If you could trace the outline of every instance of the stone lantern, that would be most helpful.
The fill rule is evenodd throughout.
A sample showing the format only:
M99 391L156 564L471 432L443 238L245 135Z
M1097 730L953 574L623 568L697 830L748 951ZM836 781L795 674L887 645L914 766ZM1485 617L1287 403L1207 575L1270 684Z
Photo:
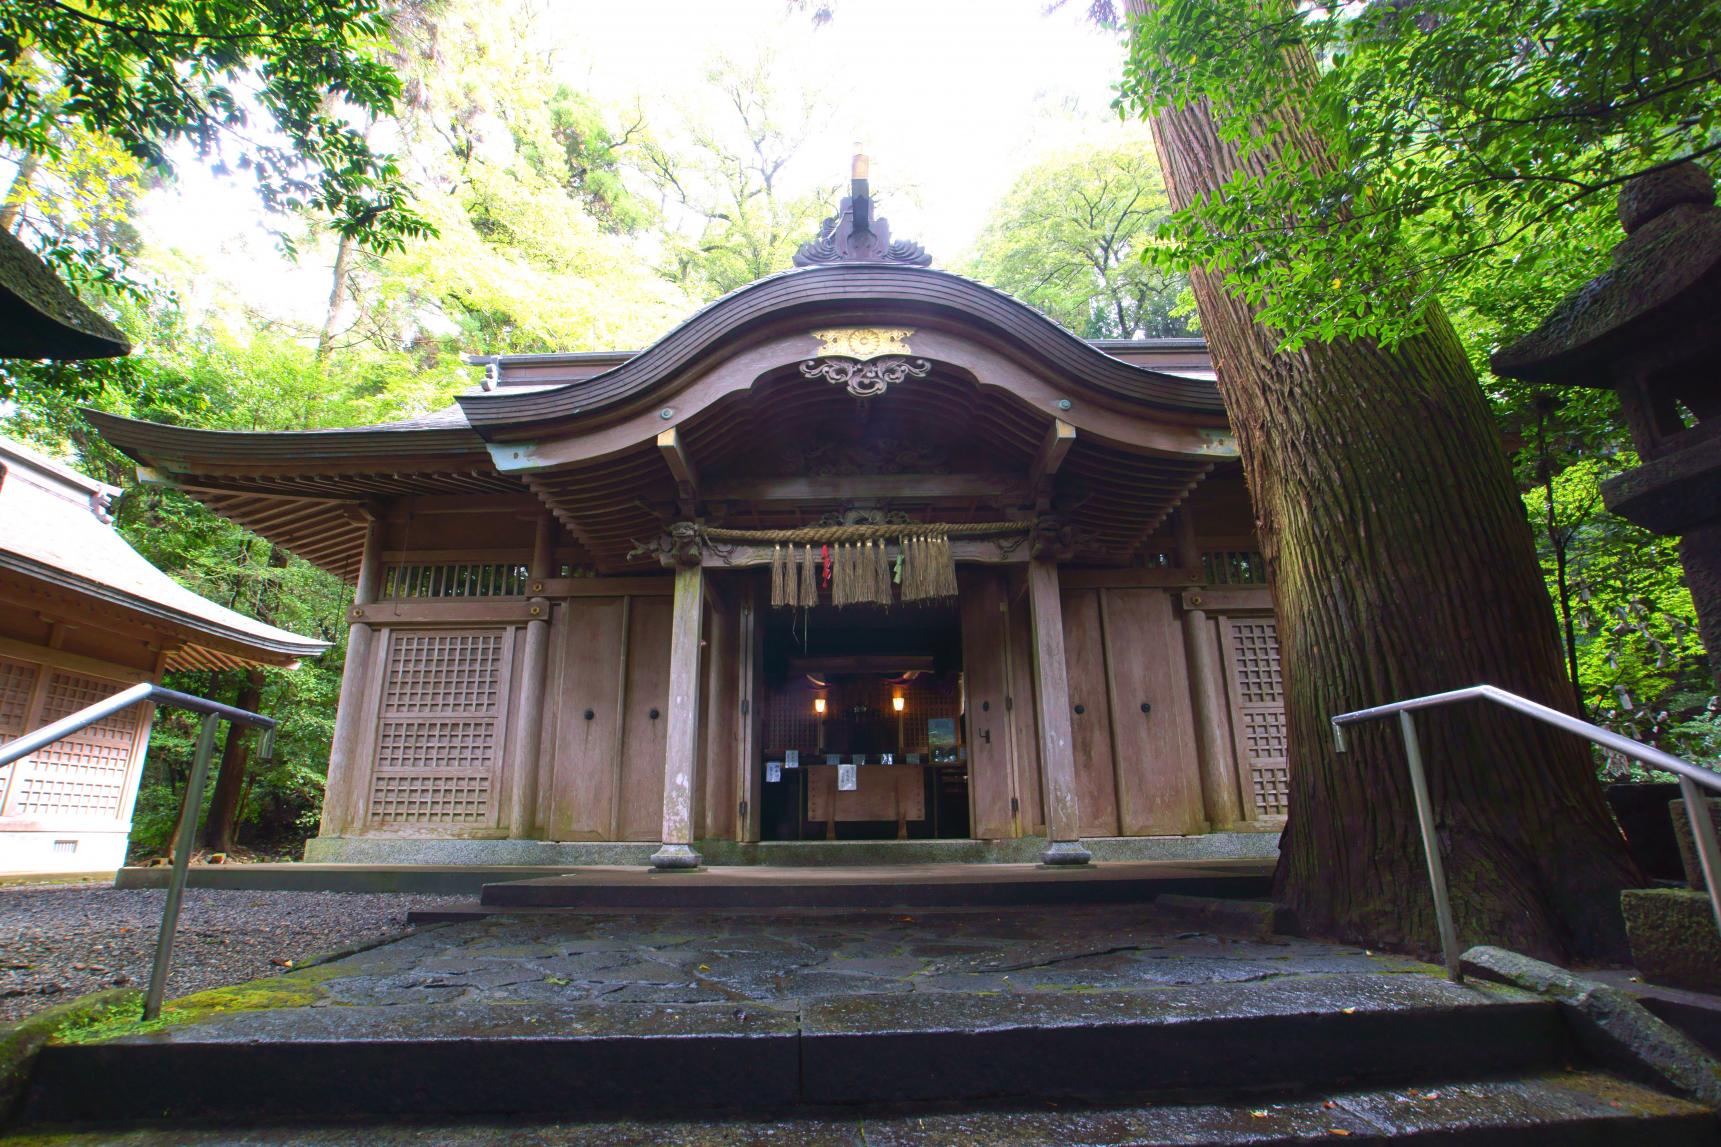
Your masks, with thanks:
M1621 191L1618 212L1627 237L1613 249L1611 268L1560 302L1533 333L1494 354L1490 362L1497 375L1550 385L1615 389L1642 464L1602 484L1608 510L1660 534L1680 537L1680 552L1712 671L1721 689L1721 220L1710 175L1696 163L1687 162L1631 179ZM1620 900L1636 967L1648 982L1711 991L1721 989L1721 948L1707 895L1683 801L1673 801L1670 812L1690 888L1627 889ZM1710 817L1721 817L1721 801L1710 797Z
M1607 509L1657 533L1681 537L1680 552L1712 670L1721 689L1721 217L1711 176L1694 162L1687 162L1631 179L1620 192L1618 212L1627 237L1613 250L1611 268L1560 302L1533 333L1494 354L1490 364L1499 376L1552 385L1615 389L1642 463L1602 485Z

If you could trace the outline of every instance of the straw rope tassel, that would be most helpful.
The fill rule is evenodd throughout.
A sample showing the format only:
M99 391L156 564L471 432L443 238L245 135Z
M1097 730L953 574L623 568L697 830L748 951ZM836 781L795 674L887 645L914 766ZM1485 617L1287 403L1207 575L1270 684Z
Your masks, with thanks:
M792 608L799 606L799 571L796 559L795 547L791 545L786 548L784 564L784 602L787 607Z
M786 606L788 603L785 593L785 557L782 545L774 545L773 549L771 571L771 604L774 608Z
M874 574L878 597L877 599L882 605L889 606L892 602L891 561L886 543L882 540L876 543L875 554Z
M817 560L814 548L810 543L804 550L804 558L801 569L800 592L800 605L804 608L809 608L819 604Z
M934 560L934 570L938 592L937 596L943 598L954 598L958 595L953 551L948 536L940 534L933 539Z

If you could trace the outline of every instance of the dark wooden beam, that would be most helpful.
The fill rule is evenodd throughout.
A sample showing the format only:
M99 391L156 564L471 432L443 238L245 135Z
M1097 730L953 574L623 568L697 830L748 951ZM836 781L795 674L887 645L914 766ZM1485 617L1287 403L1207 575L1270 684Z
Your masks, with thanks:
M928 499L995 498L1004 504L1026 501L1027 488L1023 481L999 474L967 473L963 474L901 474L816 477L739 477L710 479L700 494L707 500L729 502L799 502L824 500L843 501L858 499Z

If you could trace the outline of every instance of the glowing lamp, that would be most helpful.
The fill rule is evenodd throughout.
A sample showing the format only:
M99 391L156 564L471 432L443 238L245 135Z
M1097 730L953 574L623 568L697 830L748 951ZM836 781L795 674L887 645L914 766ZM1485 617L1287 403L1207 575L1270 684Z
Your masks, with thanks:
M817 715L823 716L826 711L826 702L825 698L820 697L814 699L813 705L814 711Z
M900 694L894 694L892 700L892 706L893 710L899 713L903 712L905 705L905 698Z

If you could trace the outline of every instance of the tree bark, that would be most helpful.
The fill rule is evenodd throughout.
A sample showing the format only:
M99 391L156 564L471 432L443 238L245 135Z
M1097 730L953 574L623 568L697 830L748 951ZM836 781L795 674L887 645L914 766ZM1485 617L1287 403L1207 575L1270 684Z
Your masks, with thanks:
M249 727L238 724L229 724L202 839L203 846L214 852L229 852L233 847L234 835L249 758L247 738L251 731ZM265 677L262 669L252 668L248 672L234 703L237 708L257 712Z
M1353 339L1279 353L1277 336L1225 290L1221 275L1195 270L1190 280L1239 448L1279 621L1292 788L1274 890L1309 932L1378 945L1433 950L1437 933L1400 740L1393 721L1355 727L1345 756L1334 753L1329 718L1338 712L1485 682L1570 712L1572 698L1528 522L1488 408L1451 326L1437 310L1424 333L1391 350ZM1624 954L1618 891L1641 883L1605 804L1589 751L1580 741L1487 705L1417 714L1461 942L1499 944L1549 958ZM1327 154L1292 100L1285 105L1283 132L1245 159L1220 137L1206 102L1159 110L1150 121L1170 198L1178 210L1213 193L1238 172L1262 172L1292 145L1308 157ZM1287 55L1283 81L1292 91L1314 73L1307 53ZM1132 15L1147 15L1152 0L1127 0Z
M315 355L316 361L323 363L331 351L336 328L347 299L349 267L355 241L343 233L339 236L332 276L331 290L323 324L320 330Z

